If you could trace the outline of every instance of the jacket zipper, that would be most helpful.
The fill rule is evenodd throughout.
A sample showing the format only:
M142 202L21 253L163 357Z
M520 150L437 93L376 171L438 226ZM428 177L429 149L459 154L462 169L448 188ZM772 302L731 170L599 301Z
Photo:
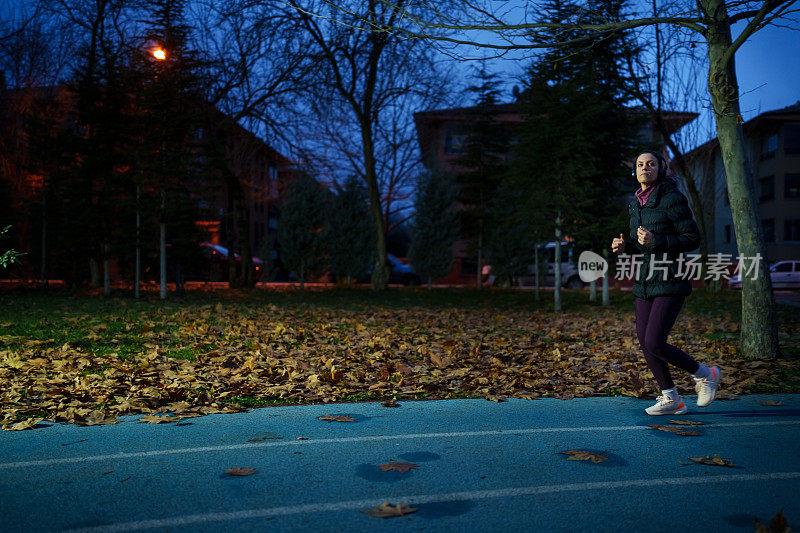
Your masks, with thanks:
M641 214L641 210L642 206L639 203L637 199L636 202L637 211L638 219L638 223L637 230L638 232L638 227L642 226ZM642 278L642 286L644 299L647 299L647 288L646 273ZM649 258L648 252L645 251L643 255L648 261L643 261L642 267L644 269L645 263L649 263Z

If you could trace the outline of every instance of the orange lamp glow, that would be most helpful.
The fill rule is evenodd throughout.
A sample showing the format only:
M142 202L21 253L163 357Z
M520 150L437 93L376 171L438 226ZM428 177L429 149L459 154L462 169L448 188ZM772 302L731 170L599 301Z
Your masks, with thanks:
M161 48L158 48L153 51L153 55L156 59L161 60L165 60L166 58L166 54L165 50Z

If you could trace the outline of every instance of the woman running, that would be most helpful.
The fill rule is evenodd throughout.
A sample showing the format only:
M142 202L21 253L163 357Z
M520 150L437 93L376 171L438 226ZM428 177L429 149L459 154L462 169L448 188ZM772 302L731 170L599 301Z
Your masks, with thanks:
M612 240L612 251L616 253L642 254L642 260L633 286L637 335L646 361L661 391L656 404L646 409L649 415L671 415L687 413L686 405L677 391L670 372L670 364L693 375L697 394L697 406L702 407L709 405L715 398L721 375L717 367L706 367L678 348L667 343L667 339L686 297L691 293L691 281L680 276L678 259L681 253L696 249L700 242L700 234L685 196L679 191L674 180L666 176L667 168L666 159L659 153L646 151L637 157L632 173L640 185L635 198L629 205L630 223L630 239L626 240L623 234Z

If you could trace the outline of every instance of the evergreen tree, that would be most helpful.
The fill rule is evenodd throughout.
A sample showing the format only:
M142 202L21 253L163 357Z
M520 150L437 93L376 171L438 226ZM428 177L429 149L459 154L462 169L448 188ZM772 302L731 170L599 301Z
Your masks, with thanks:
M470 91L477 95L476 112L470 124L463 146L464 154L455 161L460 170L455 176L458 186L459 195L458 199L462 207L462 220L464 235L474 240L472 247L477 254L477 285L481 285L481 271L486 243L486 235L491 212L492 200L500 184L506 176L507 168L505 161L509 146L509 136L502 124L496 119L494 107L499 103L499 82L496 77L482 69L479 74L480 85L471 87Z
M285 198L281 206L278 230L278 241L280 249L280 259L286 268L293 271L299 277L301 290L307 278L317 272L324 266L323 239L325 218L324 211L325 198L318 182L312 177L305 175L299 175L292 180L287 189Z
M432 172L422 176L419 181L414 204L415 211L411 226L411 243L409 251L409 260L418 274L428 279L428 288L432 289L433 279L447 275L451 270L453 262L453 245L458 237L459 229L459 219L455 204L456 192L454 182L447 174L440 172Z
M137 107L140 111L140 127L148 134L140 138L140 155L137 159L137 171L144 190L154 192L140 202L158 210L159 228L159 251L162 299L166 296L167 261L166 246L168 241L170 260L173 266L178 294L182 293L182 265L190 261L199 251L197 245L203 237L194 224L198 214L196 204L188 195L185 181L197 178L194 166L196 155L196 132L200 126L197 111L203 86L203 80L200 73L204 67L197 54L189 45L190 28L185 22L186 0L148 0L145 4L151 14L145 35L149 54L140 54L137 67L141 85ZM243 261L250 263L250 254Z
M535 263L534 244L534 224L520 208L517 189L512 182L505 182L499 189L494 199L487 248L487 259L492 268L492 273L495 277L496 283L502 286L507 286L511 285L515 277L527 274L529 266Z
M353 280L368 275L373 262L374 252L374 232L370 218L367 189L362 179L352 174L345 182L336 195L332 196L329 203L328 227L325 233L325 238L331 270L341 279L346 279L349 287Z
M579 246L603 250L617 226L613 224L623 209L620 185L625 172L623 162L631 156L631 149L638 126L631 118L632 114L624 106L624 81L619 68L622 59L621 34L609 33L568 47L550 50L540 56L529 70L529 85L521 98L525 116L524 128L515 152L514 179L524 199L524 210L544 235L554 235L557 245L556 255L560 255L560 241L567 236L573 237ZM598 13L595 9L587 10L575 4L554 0L545 6L546 19L555 22L588 22L587 13ZM604 19L620 17L622 2L601 2L595 3ZM554 295L556 309L560 310L560 287L557 279ZM587 37L577 30L568 35L559 34L558 39Z

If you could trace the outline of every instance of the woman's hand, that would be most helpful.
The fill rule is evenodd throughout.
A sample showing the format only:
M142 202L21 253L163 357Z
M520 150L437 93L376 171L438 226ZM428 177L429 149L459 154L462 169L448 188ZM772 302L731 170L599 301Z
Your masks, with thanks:
M638 242L644 246L648 246L652 245L654 239L654 235L649 231L640 225L637 230Z
M624 253L625 247L625 243L623 234L621 232L619 238L613 238L611 248L613 253Z

